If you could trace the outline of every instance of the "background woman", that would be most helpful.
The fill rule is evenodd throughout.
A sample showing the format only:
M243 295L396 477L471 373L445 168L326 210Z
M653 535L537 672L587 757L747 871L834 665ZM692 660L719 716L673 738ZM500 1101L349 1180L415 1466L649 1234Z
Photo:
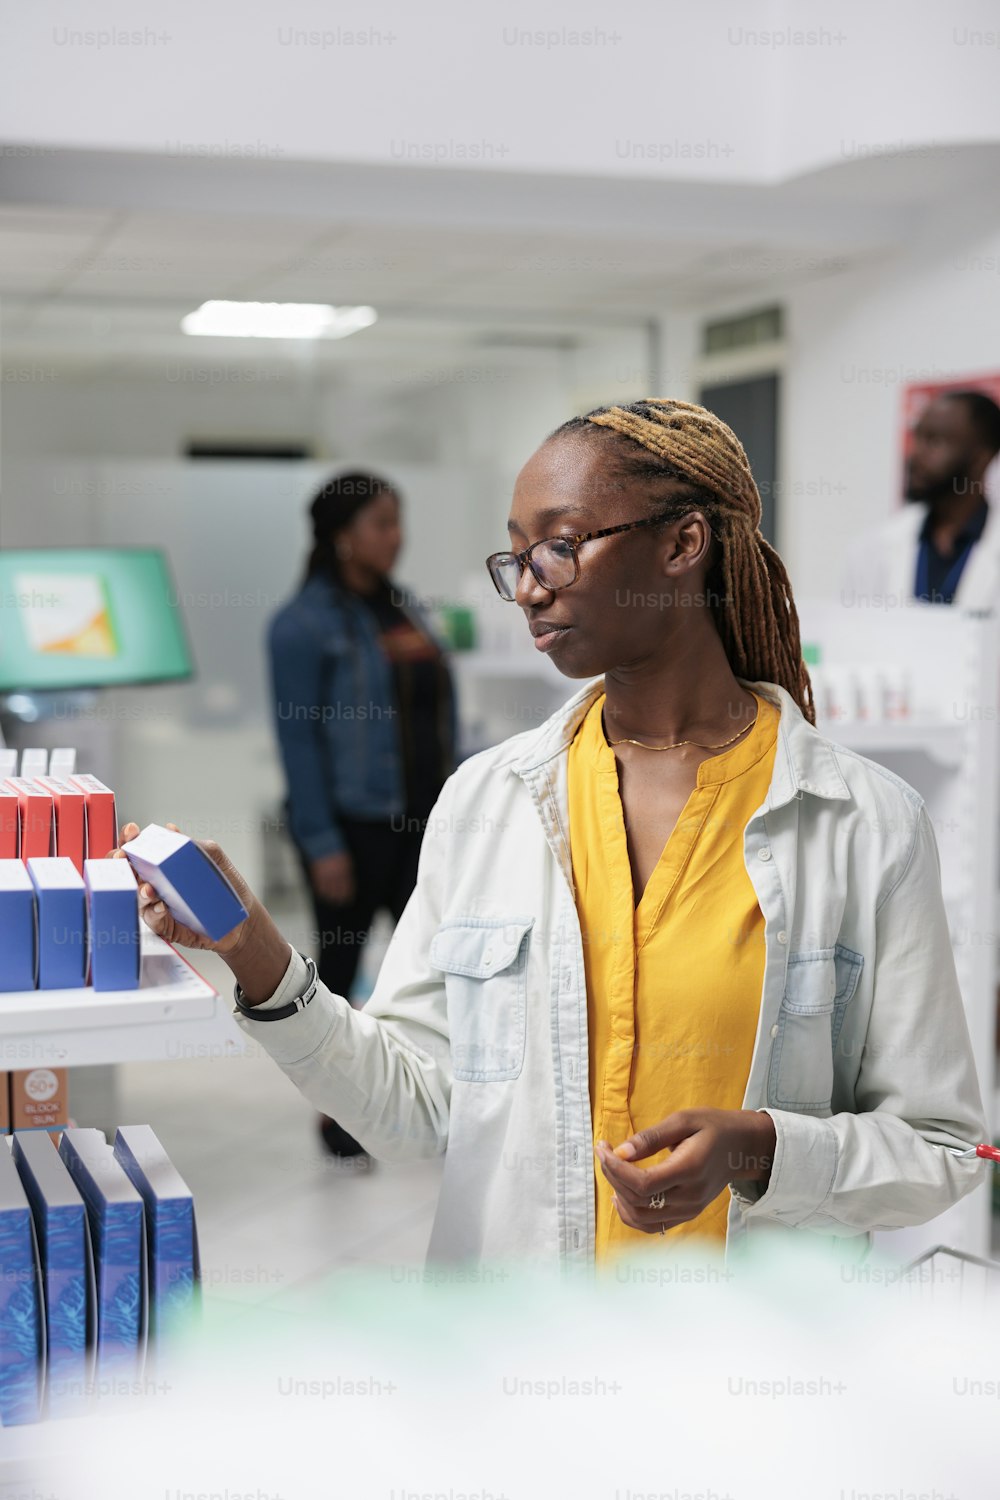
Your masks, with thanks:
M397 921L415 883L420 843L427 816L455 762L456 719L452 679L440 642L419 602L390 576L402 544L401 498L388 482L368 473L348 472L326 483L310 504L314 543L300 589L270 623L269 646L275 719L288 790L288 825L307 880L315 915L320 977L334 993L348 998L375 913L385 908ZM324 1141L333 1154L353 1156L363 1149L347 1132L325 1117L321 1123Z

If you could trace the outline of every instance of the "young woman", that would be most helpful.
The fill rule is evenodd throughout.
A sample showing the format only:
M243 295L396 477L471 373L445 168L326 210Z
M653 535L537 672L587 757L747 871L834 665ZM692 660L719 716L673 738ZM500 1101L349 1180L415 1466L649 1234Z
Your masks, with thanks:
M332 993L348 997L375 913L384 907L397 921L413 889L425 821L455 763L456 697L443 649L418 601L390 578L402 543L400 496L386 481L370 473L347 472L324 484L311 503L313 546L299 591L272 619L268 639L275 723L287 782L289 827L308 885L315 914L320 976ZM358 1156L363 1148L334 1121L323 1117L320 1132L331 1154Z
M954 1154L983 1137L984 1118L949 939L932 828L920 797L897 777L818 733L786 570L759 531L760 499L739 440L710 412L680 401L652 400L600 409L559 427L519 473L509 525L512 548L488 559L497 590L521 608L536 645L583 685L546 723L469 759L448 779L427 826L416 881L366 1010L357 1013L312 975L215 845L209 850L244 891L250 917L218 946L237 979L238 1019L316 1106L331 1111L378 1157L401 1159L445 1153L443 1184L430 1249L431 1258L592 1262L661 1234L734 1243L776 1225L836 1237L858 1256L871 1230L931 1219L982 1181L984 1166ZM170 941L199 945L142 886L144 919Z

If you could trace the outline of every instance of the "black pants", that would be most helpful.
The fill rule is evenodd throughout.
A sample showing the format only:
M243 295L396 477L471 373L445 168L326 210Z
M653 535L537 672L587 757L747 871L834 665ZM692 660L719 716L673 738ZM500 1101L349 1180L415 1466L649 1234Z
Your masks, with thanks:
M298 852L313 904L316 929L312 946L316 952L319 977L333 992L348 999L376 913L384 908L397 922L416 883L418 856L423 834L424 818L408 817L395 828L391 823L341 819L341 826L354 868L355 896L347 903L331 903L318 895L311 882L307 860L301 848ZM330 1150L346 1156L357 1153L359 1145L343 1128L327 1120L322 1131Z
M311 884L306 857L298 851L313 904L316 929L313 942L320 978L333 991L348 999L375 916L379 910L387 910L397 922L415 885L424 820L407 817L405 826L393 827L391 823L342 819L340 824L354 866L355 896L349 903L332 903L319 896Z

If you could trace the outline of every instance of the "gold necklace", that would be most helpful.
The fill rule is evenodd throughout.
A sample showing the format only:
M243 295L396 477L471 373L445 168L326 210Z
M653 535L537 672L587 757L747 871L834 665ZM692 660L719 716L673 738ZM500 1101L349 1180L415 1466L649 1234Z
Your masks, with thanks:
M608 740L605 729L605 739L610 747L626 743L634 744L640 747L655 751L663 751L690 745L709 750L719 750L730 745L749 730L753 728L757 721L757 712L754 720L727 740L718 745L705 745L689 740L685 740L664 746L652 746L632 738L625 738L612 741Z

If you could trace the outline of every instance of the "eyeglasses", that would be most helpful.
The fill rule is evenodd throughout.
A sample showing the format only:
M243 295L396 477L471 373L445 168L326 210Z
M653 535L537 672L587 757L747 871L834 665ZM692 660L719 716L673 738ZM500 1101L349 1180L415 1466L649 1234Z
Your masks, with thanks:
M507 602L515 602L517 588L525 564L542 588L552 591L571 586L579 576L578 547L588 541L624 532L635 528L663 522L661 517L647 517L639 520L586 533L542 539L520 552L507 551L494 553L486 559L486 565L500 597Z

